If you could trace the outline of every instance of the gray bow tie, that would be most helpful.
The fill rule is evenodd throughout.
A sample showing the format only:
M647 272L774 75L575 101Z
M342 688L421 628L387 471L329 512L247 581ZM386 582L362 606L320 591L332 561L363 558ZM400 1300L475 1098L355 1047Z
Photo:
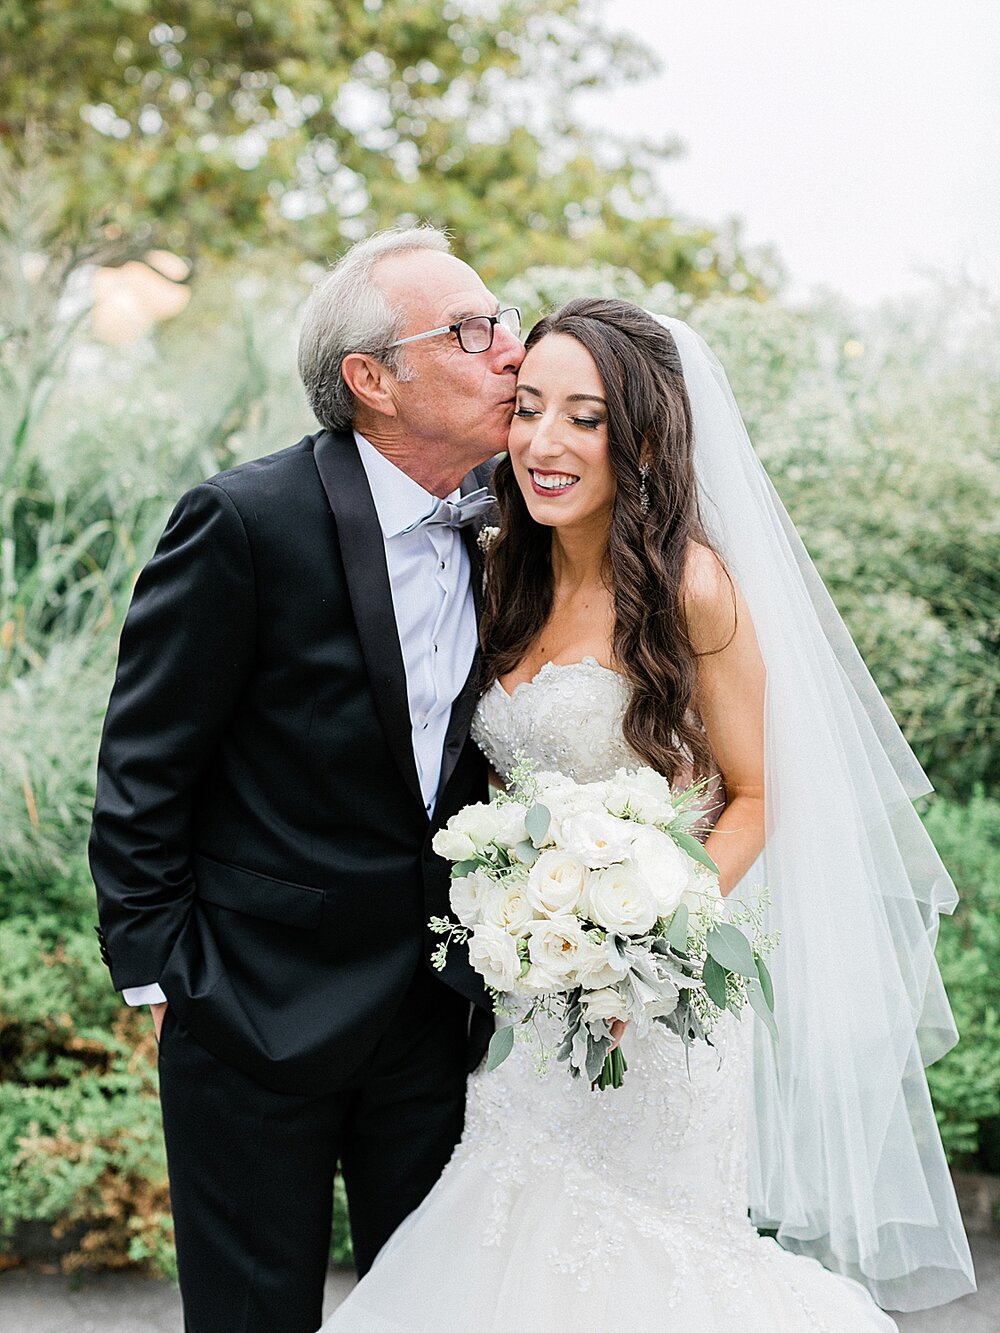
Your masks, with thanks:
M454 501L439 499L430 511L403 530L404 533L410 533L421 528L439 525L456 529L466 526L487 514L496 503L496 499L484 486Z

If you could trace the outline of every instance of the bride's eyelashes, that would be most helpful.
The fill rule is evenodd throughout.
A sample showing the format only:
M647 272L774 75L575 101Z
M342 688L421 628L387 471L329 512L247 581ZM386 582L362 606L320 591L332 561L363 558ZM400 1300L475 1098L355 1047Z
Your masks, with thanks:
M566 414L560 414L561 418L571 424L584 429L595 430L604 424L604 418L584 417ZM518 405L514 412L514 417L527 420L542 416L541 410Z

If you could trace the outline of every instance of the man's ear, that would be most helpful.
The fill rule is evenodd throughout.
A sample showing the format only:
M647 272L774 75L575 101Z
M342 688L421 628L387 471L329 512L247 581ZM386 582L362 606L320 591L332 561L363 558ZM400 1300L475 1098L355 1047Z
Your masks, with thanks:
M395 417L397 413L394 389L395 381L391 373L374 357L360 353L351 353L342 360L341 370L345 383L359 404L381 415Z

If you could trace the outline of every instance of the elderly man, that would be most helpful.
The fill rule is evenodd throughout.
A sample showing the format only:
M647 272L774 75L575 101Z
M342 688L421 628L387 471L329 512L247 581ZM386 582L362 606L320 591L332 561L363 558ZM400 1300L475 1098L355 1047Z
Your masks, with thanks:
M160 1043L160 1084L187 1333L305 1333L318 1327L330 1235L332 1182L338 1161L346 1184L356 1259L362 1273L395 1227L432 1187L462 1131L466 1071L480 1059L491 1027L485 997L472 970L453 960L442 979L427 966L426 920L447 910L446 867L429 851L432 832L462 805L486 796L485 763L467 737L474 698L478 572L474 535L488 503L472 470L505 447L522 349L517 311L503 310L475 272L452 255L442 233L423 228L377 235L351 248L320 285L309 302L300 344L300 371L322 431L285 450L216 476L183 496L135 589L101 747L91 858L98 893L102 955L129 1003L151 1003Z

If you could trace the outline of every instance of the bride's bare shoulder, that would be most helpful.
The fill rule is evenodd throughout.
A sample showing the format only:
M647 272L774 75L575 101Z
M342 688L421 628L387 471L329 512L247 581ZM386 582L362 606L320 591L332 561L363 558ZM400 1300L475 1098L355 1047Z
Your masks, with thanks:
M723 561L712 549L693 540L688 547L681 587L681 598L691 643L697 653L720 652L732 639L736 631L740 599L738 590Z

